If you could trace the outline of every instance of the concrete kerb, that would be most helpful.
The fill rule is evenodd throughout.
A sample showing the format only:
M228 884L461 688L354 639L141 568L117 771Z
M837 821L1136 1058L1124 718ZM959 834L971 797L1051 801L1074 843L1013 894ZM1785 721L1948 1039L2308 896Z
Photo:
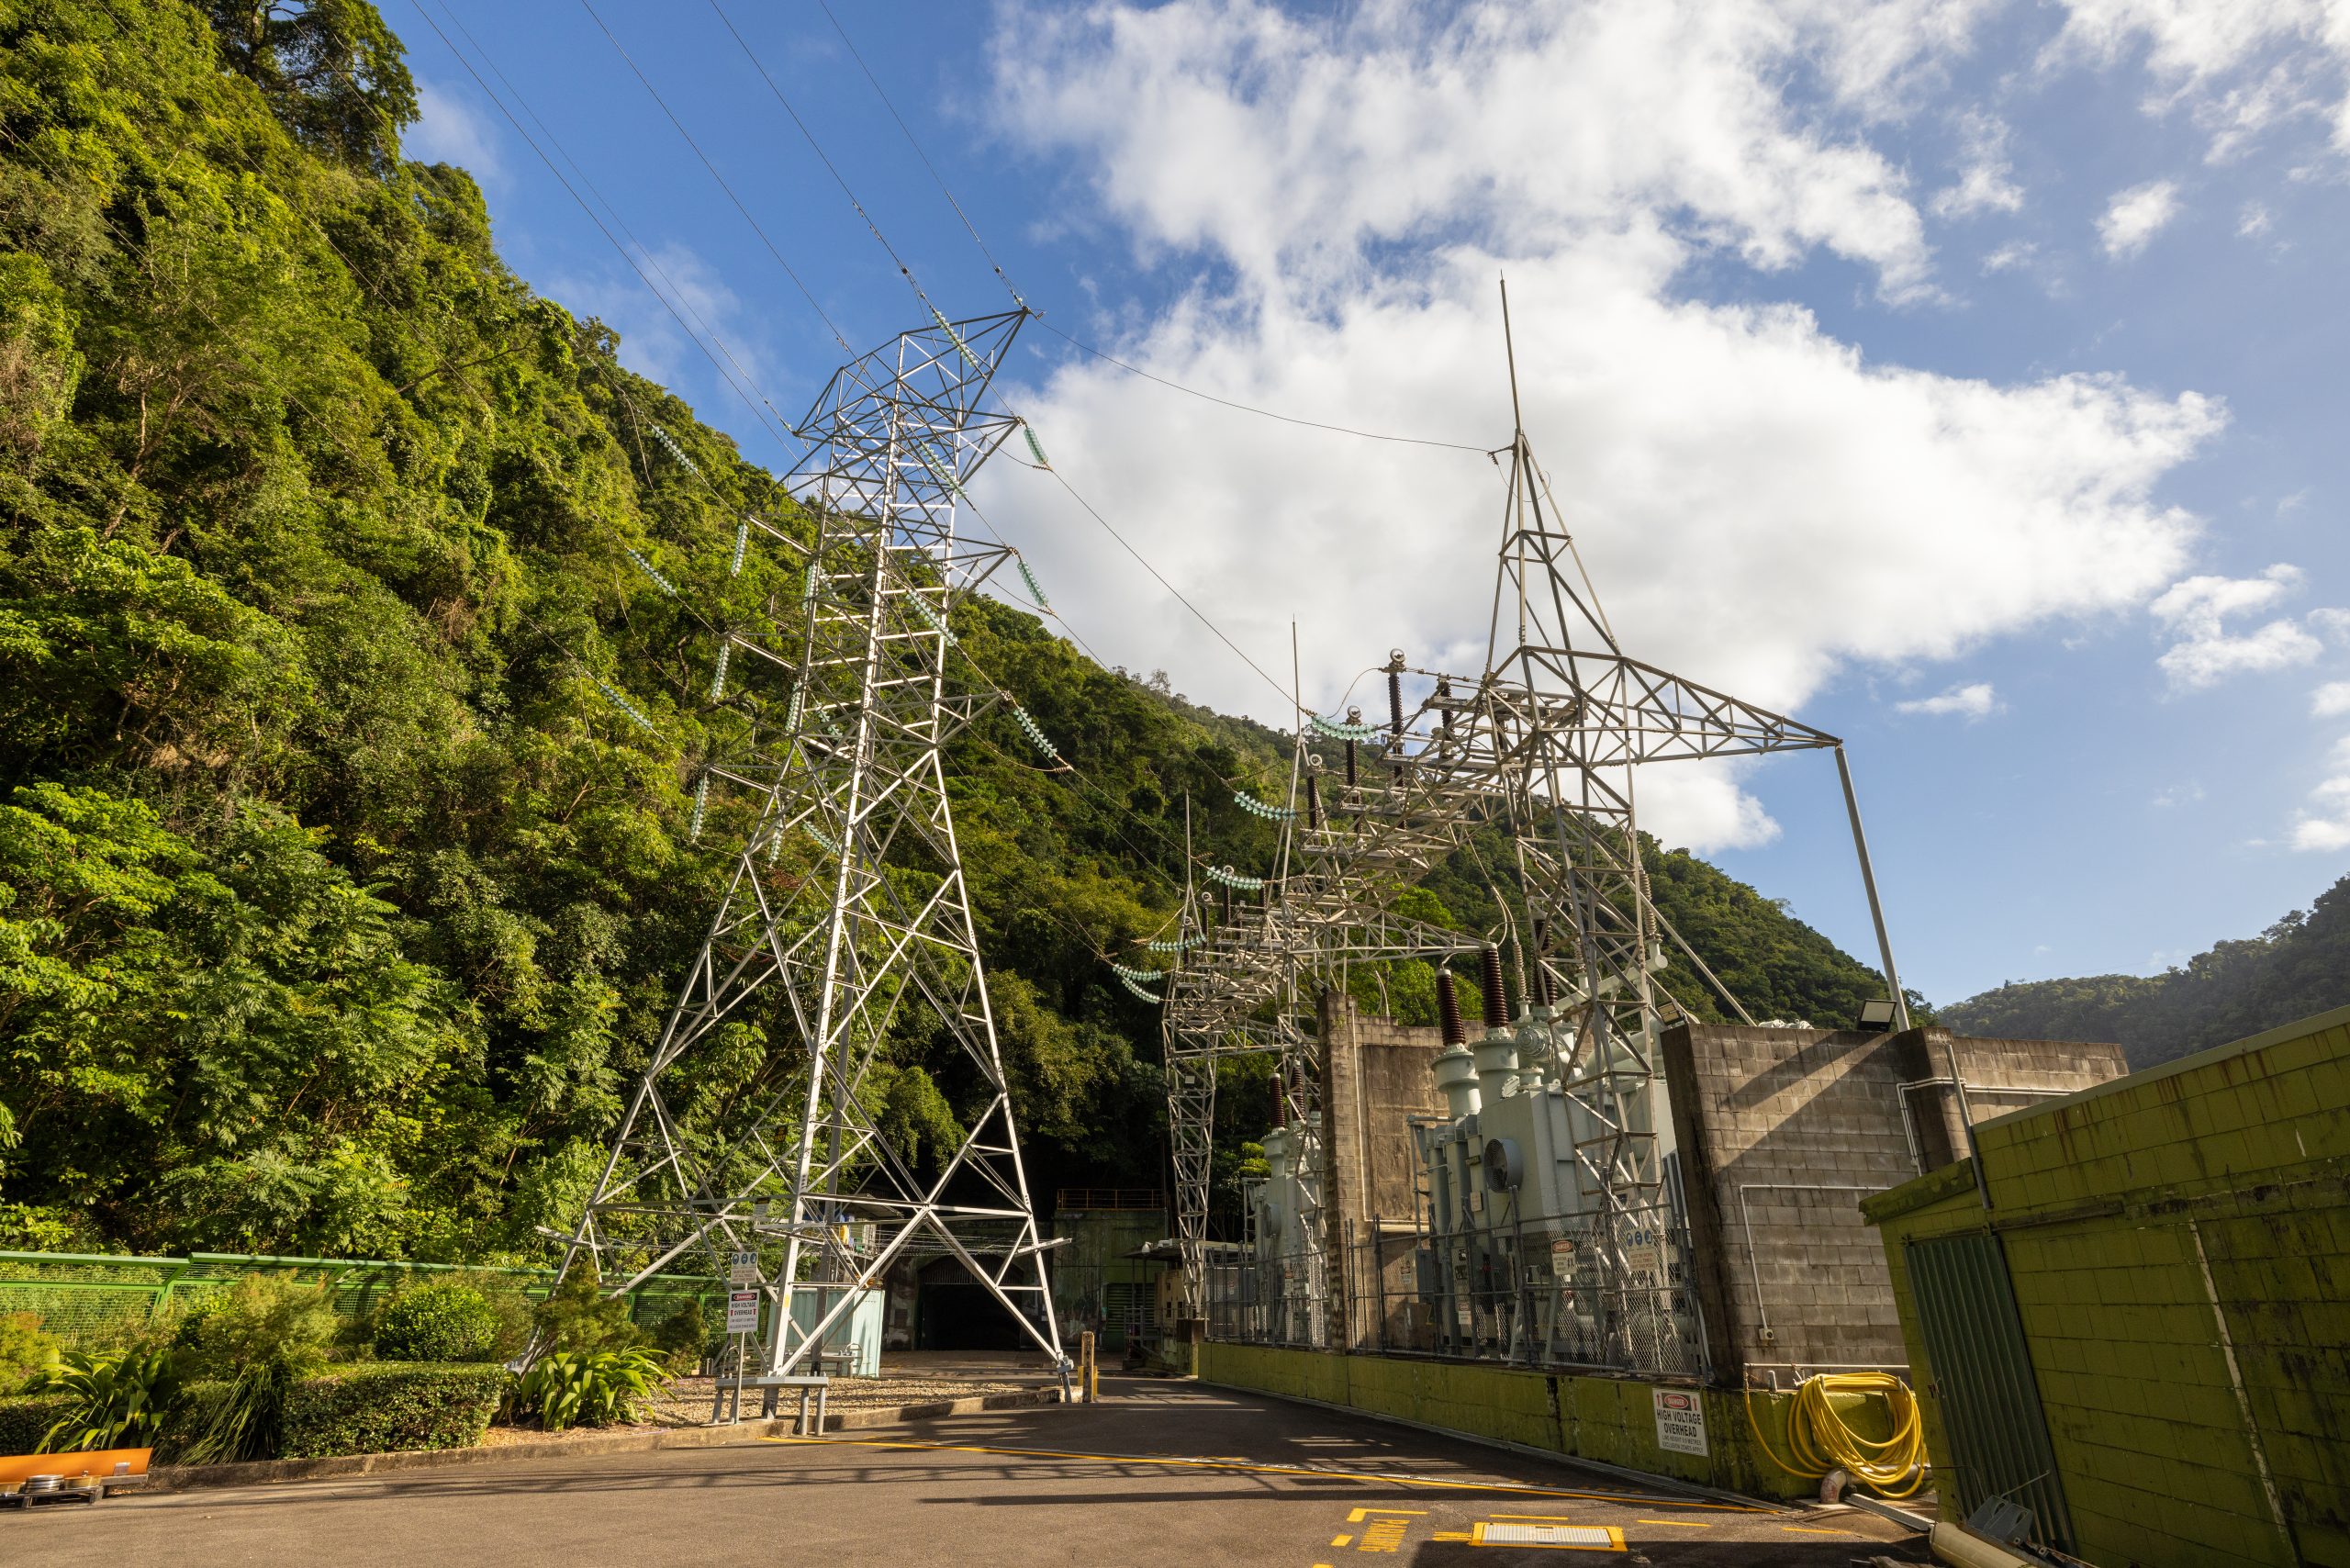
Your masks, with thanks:
M596 1457L666 1450L715 1447L798 1435L795 1417L727 1425L676 1428L453 1450L422 1450L193 1466L156 1466L151 1473L149 1490L173 1492L500 1463L508 1461ZM1061 1404L1058 1387L923 1403L892 1408L830 1412L823 1428L828 1432L878 1428L989 1411Z
M1784 1504L1601 1461L1389 1415L1372 1409L1198 1377L1199 1383L1254 1396L1285 1401L1406 1428L1542 1461L1551 1464L1587 1470L1640 1486L1774 1513L1798 1512Z

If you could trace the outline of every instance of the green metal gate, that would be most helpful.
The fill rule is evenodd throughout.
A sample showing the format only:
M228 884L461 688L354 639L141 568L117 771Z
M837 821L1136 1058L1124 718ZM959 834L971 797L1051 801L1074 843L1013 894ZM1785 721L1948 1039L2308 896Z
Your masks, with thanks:
M2003 1249L1998 1235L1987 1232L1908 1242L1904 1252L1953 1474L1943 1518L1963 1520L1989 1497L2003 1497L2031 1509L2037 1522L2035 1540L2043 1546L2069 1551L2073 1533Z

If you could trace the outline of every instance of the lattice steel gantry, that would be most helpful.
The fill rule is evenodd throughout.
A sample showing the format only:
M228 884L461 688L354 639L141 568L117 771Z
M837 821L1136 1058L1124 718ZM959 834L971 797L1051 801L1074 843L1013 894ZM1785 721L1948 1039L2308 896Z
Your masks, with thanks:
M712 694L725 688L725 656L744 649L743 675L789 683L782 733L759 760L711 770L760 801L708 937L670 1014L565 1257L566 1271L593 1257L608 1290L624 1290L683 1255L755 1255L767 1306L758 1368L772 1378L815 1371L818 1350L893 1260L911 1252L956 1257L1057 1362L1062 1354L946 785L942 748L1000 696L949 689L947 611L1012 556L1009 548L959 538L956 522L964 483L1019 423L979 404L1027 312L1021 310L910 331L838 372L798 431L813 448L792 479L820 521L796 612L795 658L730 631ZM922 1160L894 1144L866 1096L876 1056L894 1025L941 1032L955 1042L982 1104L957 1146ZM762 1014L791 1033L759 1093L717 1114L696 1100L697 1070L743 1043L745 1004L767 992Z

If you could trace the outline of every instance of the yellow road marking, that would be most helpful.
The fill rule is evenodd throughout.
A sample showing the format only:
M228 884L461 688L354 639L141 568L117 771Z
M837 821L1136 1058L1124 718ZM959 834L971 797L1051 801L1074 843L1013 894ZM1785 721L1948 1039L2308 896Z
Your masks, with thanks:
M1506 1520L1550 1523L1570 1523L1580 1522L1565 1516L1527 1516L1497 1513L1491 1516L1494 1520Z
M1353 1539L1352 1534L1341 1534L1333 1538L1330 1544L1333 1548L1344 1548L1350 1544Z
M1838 1529L1792 1526L1781 1526L1782 1529L1787 1531L1858 1538L1858 1533Z
M1361 1523L1371 1515L1406 1515L1414 1517L1424 1517L1427 1511L1367 1506L1352 1509L1348 1518L1348 1523Z
M1460 1531L1449 1532L1440 1531L1432 1533L1431 1539L1438 1541L1469 1541L1472 1540L1472 1532Z
M1532 1496L1569 1498L1616 1503L1645 1502L1652 1506L1746 1513L1776 1512L1762 1506L1709 1502L1692 1502L1642 1495L1548 1488L1500 1482L1464 1481L1254 1463L1236 1461L1018 1449L990 1446L822 1437L767 1436L757 1440L778 1445L861 1447L886 1450L953 1452L1157 1465L1356 1481L1382 1484L1416 1486Z
M1651 1519L1643 1518L1635 1521L1641 1524L1668 1526L1674 1528L1687 1528L1701 1529L1713 1528L1710 1523L1695 1521Z

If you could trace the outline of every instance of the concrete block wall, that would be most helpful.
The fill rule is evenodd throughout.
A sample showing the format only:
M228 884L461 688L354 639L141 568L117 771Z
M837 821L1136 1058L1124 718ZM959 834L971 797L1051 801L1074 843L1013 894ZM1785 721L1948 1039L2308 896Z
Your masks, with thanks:
M1950 1463L1939 1390L1923 1356L1904 1259L1908 1241L1988 1227L1999 1235L2079 1555L2109 1568L2230 1563L2350 1563L2350 1008L1976 1126L1990 1204L1983 1207L1969 1166L1936 1173L1873 1201L1917 1373L1930 1451Z
M1900 1184L1964 1150L1964 1136L1947 1081L1954 1062L1977 1121L2041 1096L2109 1081L2126 1070L2119 1046L1959 1037L1937 1028L1886 1033L1682 1024L1665 1034L1662 1052L1711 1359L1720 1382L1774 1375L1788 1385L1809 1371L1904 1367L1908 1358L1882 1245L1859 1211L1862 1198Z
M1431 1062L1443 1046L1439 1029L1399 1025L1390 1019L1362 1013L1343 994L1332 992L1323 998L1323 1105L1334 1164L1334 1206L1341 1220L1360 1228L1375 1219L1409 1223L1416 1213L1417 1163L1408 1126L1412 1116L1442 1114L1445 1103L1435 1087Z

